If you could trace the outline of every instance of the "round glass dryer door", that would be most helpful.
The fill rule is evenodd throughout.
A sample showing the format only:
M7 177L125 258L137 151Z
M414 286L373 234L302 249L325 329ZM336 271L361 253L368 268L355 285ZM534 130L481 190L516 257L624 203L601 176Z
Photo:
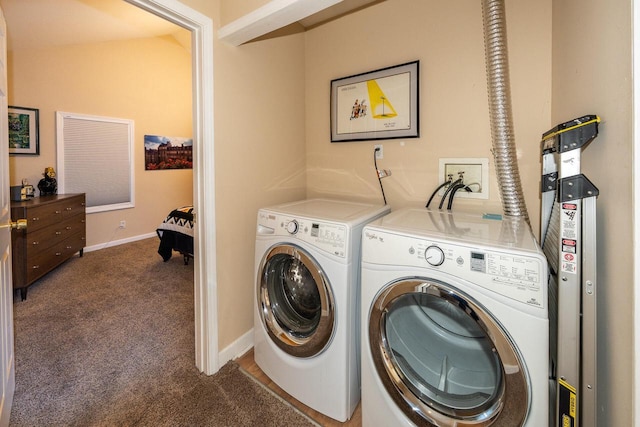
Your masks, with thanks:
M411 278L394 282L379 293L370 311L369 335L370 349L376 370L388 393L408 417L418 425L459 426L519 426L525 421L530 401L528 382L520 355L503 329L491 315L471 298L452 287L437 281Z
M319 354L326 348L332 337L335 323L334 298L327 277L312 256L302 248L291 244L281 244L273 247L264 256L258 271L257 286L257 298L259 314L270 337L277 346L290 355L305 358Z

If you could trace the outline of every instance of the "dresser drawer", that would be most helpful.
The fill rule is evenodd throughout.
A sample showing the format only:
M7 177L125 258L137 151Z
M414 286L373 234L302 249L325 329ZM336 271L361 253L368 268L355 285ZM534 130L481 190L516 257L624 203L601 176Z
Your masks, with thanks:
M35 231L58 223L65 219L75 216L81 215L85 216L85 196L82 194L69 197L59 198L52 196L37 198L27 202L22 202L16 206L12 206L12 219L15 221L22 218L27 219L27 233Z
M52 251L48 251L42 252L35 256L28 259L25 266L26 270L26 277L27 283L31 283L39 278L51 270L59 264L66 260L61 251L50 250Z
M49 204L32 207L26 210L24 216L27 220L27 233L35 231L61 222L63 218L63 206L58 204Z
M82 251L86 245L86 237L84 232L80 233L77 233L67 238L59 247L62 252L66 258L70 258L76 253Z
M45 228L41 228L31 232L27 231L25 238L27 253L27 258L37 255L40 252L58 244L71 235L79 233L85 234L85 217L82 215L75 215L61 222Z
M58 242L54 245L33 255L27 257L26 271L27 281L31 283L58 265L72 257L76 253L82 250L85 245L85 237L84 233L77 233L67 237L62 241Z
M79 196L66 201L62 213L64 218L80 215L85 215L86 208L85 203L85 196Z

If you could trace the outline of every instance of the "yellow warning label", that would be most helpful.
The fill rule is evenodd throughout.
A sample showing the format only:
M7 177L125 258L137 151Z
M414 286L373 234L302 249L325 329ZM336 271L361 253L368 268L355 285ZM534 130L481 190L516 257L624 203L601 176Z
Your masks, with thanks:
M576 395L573 393L570 394L569 411L569 415L573 418L575 419L576 415Z
M569 384L569 383L562 379L559 379L558 381L560 386L565 388L575 394L577 391L577 389Z
M589 121L572 126L566 128L549 134L547 135L543 135L542 141L549 140L547 139L553 138L557 135L560 134L573 130L580 127L588 125L594 123L600 123L601 121L600 117L596 115L596 118Z
M576 388L572 386L564 380L558 380L559 387L558 390L558 415L559 425L563 427L576 427L577 399Z

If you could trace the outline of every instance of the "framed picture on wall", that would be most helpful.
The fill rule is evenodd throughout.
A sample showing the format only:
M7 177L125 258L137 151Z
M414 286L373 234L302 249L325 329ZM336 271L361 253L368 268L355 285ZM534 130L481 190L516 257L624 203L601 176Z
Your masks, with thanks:
M331 80L331 98L330 107L331 129L331 142L337 142L419 137L419 60L399 65L338 79Z
M193 139L185 137L173 137L153 135L144 135L145 159L145 170L193 169Z
M8 124L9 146L9 154L14 155L39 155L39 110L31 108L8 106Z

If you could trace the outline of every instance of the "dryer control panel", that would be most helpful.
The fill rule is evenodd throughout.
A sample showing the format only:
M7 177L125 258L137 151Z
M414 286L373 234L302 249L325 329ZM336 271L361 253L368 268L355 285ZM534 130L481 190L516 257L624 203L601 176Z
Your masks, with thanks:
M503 251L495 248L485 248L451 244L444 242L422 241L415 245L419 254L423 254L430 267L442 270L449 274L453 274L491 291L522 302L532 306L546 307L546 295L541 283L547 278L543 276L543 262L537 257L533 257L523 253ZM429 261L439 258L431 254L438 251L442 252L442 258L437 265Z
M348 230L345 225L324 221L311 220L303 217L292 217L274 214L267 212L259 212L257 235L289 236L287 238L293 242L300 240L312 245L318 249L342 258L346 257L348 237Z
M373 231L365 228L363 244L367 262L382 265L425 268L440 272L445 275L459 278L489 291L523 303L531 307L547 308L546 263L543 253L533 251L509 250L504 248L457 244L438 239L427 239L417 238L379 231Z

